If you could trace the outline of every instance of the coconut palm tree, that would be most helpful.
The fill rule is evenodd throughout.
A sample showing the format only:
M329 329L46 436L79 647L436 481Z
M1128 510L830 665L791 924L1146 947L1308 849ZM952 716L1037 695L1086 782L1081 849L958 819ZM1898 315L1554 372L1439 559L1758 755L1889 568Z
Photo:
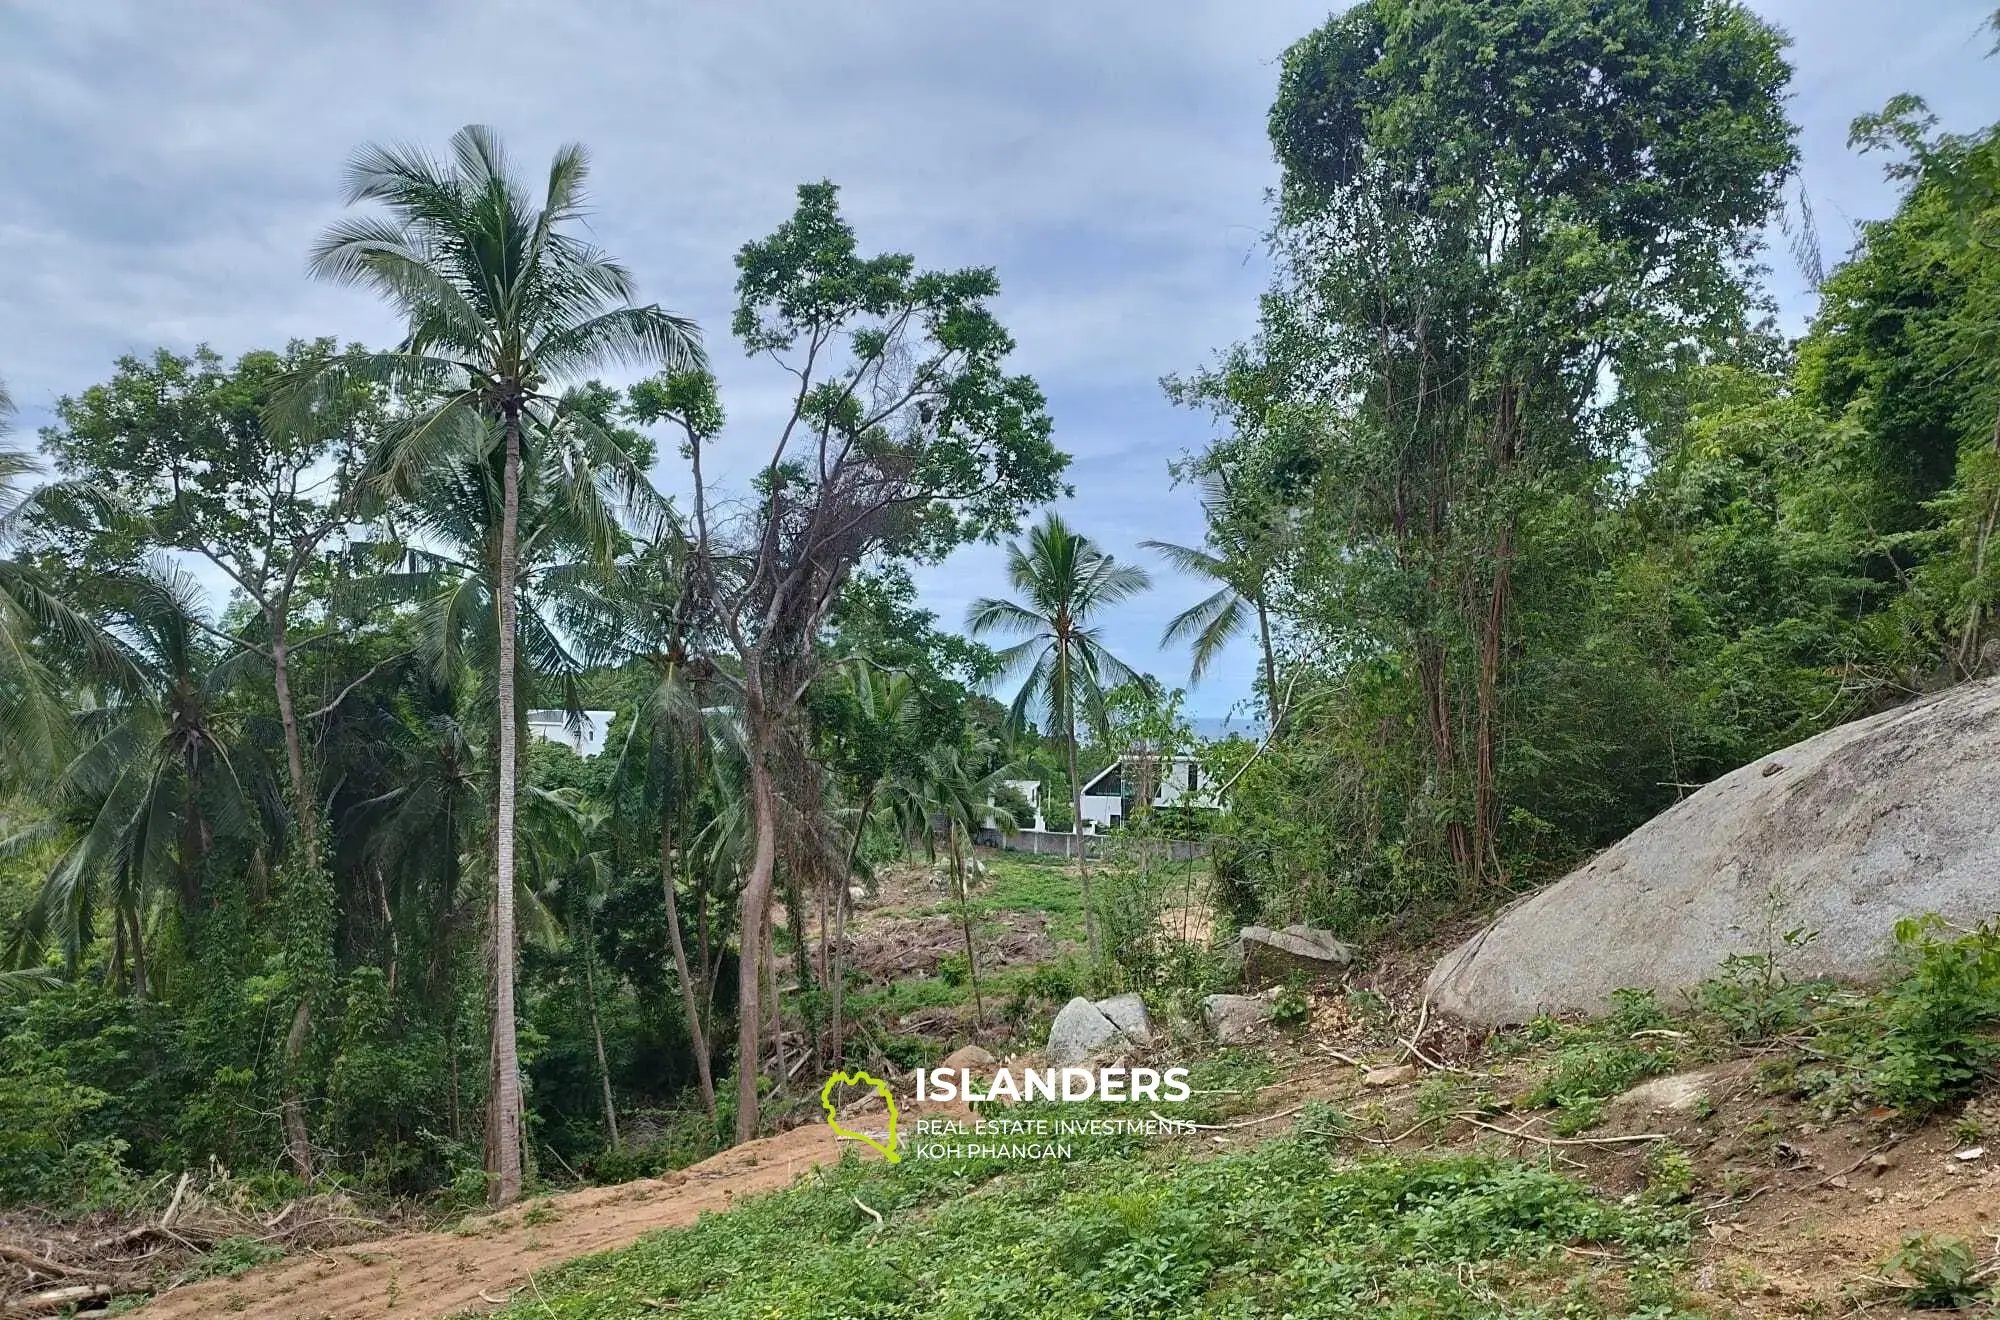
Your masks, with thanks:
M1101 735L1109 739L1103 694L1138 675L1110 652L1093 620L1104 610L1149 588L1151 580L1141 567L1122 565L1051 511L1024 542L1008 546L1008 577L1020 600L980 598L968 610L968 624L973 637L995 633L1022 638L997 656L1002 675L1027 671L1010 708L1009 723L1018 730L1033 712L1047 716L1047 728L1063 730L1074 818L1076 859L1085 912L1087 943L1093 960L1099 955L1099 942L1085 851L1077 741L1079 707Z
M1176 570L1214 584L1217 590L1171 619L1163 633L1162 645L1192 644L1191 683L1198 682L1224 647L1256 622L1268 709L1275 724L1278 696L1271 626L1270 587L1276 559L1282 548L1281 529L1272 518L1248 516L1219 477L1209 474L1201 482L1203 508L1209 524L1208 549L1149 539L1140 542L1141 547L1163 556Z
M565 413L561 384L613 363L687 370L703 363L694 324L655 305L636 306L628 271L570 230L586 213L587 153L574 144L555 153L539 203L513 174L496 135L473 125L454 134L448 162L413 148L368 146L350 160L346 200L387 212L345 219L326 230L314 248L310 267L318 277L373 288L405 315L409 334L399 349L332 365L297 383L278 407L280 415L308 404L358 373L422 401L418 411L390 433L370 463L369 476L388 494L409 495L433 472L473 459L497 470L499 528L493 570L497 630L496 797L494 836L494 1070L487 1143L495 1204L517 1200L522 1182L522 1102L515 1029L513 884L518 770L515 685L517 537L523 456L529 445L560 446L564 438L601 434L602 427L578 409Z
M22 919L10 960L19 965L34 961L43 949L54 945L73 969L93 936L100 909L111 918L113 976L143 992L147 984L147 920L164 903L176 903L184 914L198 911L208 857L229 842L251 845L278 833L260 808L272 800L268 772L221 704L247 653L220 646L202 618L202 589L186 571L162 562L108 584L113 634L144 681L138 688L76 715L78 750L53 786L54 817L0 847L10 851L56 836L68 840Z
M81 677L125 690L139 680L124 649L114 644L90 617L70 606L26 557L12 557L36 512L52 491L29 487L39 468L33 452L5 444L15 409L4 383L0 380L0 784L47 784L59 771L72 744L71 708L55 668L67 661Z

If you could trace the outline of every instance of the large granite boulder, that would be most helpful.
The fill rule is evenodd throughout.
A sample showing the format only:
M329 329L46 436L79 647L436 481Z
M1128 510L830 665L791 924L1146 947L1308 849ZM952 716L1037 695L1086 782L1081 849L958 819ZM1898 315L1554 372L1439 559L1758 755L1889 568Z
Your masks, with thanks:
M1045 1053L1049 1063L1057 1068L1075 1066L1151 1048L1150 1023L1138 995L1126 995L1095 1002L1077 996L1068 1002L1052 1022Z
M1612 989L1639 986L1669 996L1715 975L1726 954L1778 951L1789 972L1865 982L1880 974L1896 920L1932 911L1961 924L1991 918L2000 907L2000 798L2000 680L1985 679L1822 733L1717 779L1560 881L1506 912L1435 966L1426 987L1434 1005L1483 1026L1523 1022L1542 1012L1600 1010ZM1817 935L1802 947L1786 946L1783 932L1801 928Z
M1291 925L1279 931L1260 926L1244 926L1230 948L1230 959L1241 967L1244 983L1253 987L1286 981L1299 976L1316 981L1341 975L1352 960L1353 949L1327 931L1305 925Z

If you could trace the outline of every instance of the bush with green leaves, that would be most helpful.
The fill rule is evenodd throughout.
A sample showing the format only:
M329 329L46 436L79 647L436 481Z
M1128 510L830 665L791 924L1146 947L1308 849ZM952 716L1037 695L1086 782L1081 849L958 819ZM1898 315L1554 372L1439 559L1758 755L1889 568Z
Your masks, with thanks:
M1988 922L1954 939L1940 919L1931 916L1898 922L1895 933L1904 973L1882 995L1880 1030L1856 1038L1875 1055L1868 1062L1869 1084L1879 1099L1903 1109L1925 1109L1959 1097L1990 1076L2000 1057L2000 926Z
M1993 1285L1984 1276L1973 1248L1963 1240L1914 1233L1906 1237L1897 1251L1882 1266L1882 1273L1906 1305L1914 1309L1960 1309L1993 1296Z

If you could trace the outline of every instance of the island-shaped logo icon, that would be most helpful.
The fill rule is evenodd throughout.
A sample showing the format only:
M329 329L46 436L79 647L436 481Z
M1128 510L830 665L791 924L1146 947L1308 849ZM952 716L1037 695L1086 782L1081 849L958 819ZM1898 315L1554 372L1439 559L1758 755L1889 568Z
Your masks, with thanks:
M888 1086L865 1071L837 1072L830 1076L822 1090L821 1099L829 1125L837 1135L862 1142L877 1150L891 1163L900 1162L900 1155L897 1149L898 1119L896 1102ZM834 1087L841 1084L873 1088L883 1098L890 1122L885 1144L866 1133L849 1130L838 1122L833 1096Z

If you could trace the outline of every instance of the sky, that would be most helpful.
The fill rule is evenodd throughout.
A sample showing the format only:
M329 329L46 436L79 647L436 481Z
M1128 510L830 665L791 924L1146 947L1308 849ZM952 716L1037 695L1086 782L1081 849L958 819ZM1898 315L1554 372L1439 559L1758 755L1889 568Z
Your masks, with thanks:
M631 0L348 0L338 5L245 5L229 0L0 0L0 155L14 184L0 195L0 362L29 432L51 420L54 401L108 377L118 355L207 344L226 355L319 335L386 345L400 326L369 294L308 280L305 255L314 236L341 213L341 166L366 141L442 145L464 123L494 125L524 170L538 171L559 143L582 140L594 155L592 236L634 270L641 294L701 323L731 419L722 447L746 454L765 442L782 409L783 378L729 340L734 251L787 217L799 182L833 179L865 251L909 251L923 267L995 266L1004 287L996 308L1020 345L1013 363L1043 384L1077 494L1060 511L1114 554L1147 564L1157 587L1105 620L1114 652L1171 682L1185 681L1186 655L1157 646L1165 621L1204 593L1137 548L1143 538L1200 543L1201 512L1167 464L1210 438L1212 422L1167 403L1159 378L1198 369L1251 331L1268 270L1262 243L1276 171L1263 129L1283 49L1327 18L1328 4L1262 0L762 0L664 6ZM1803 173L1830 262L1850 246L1854 224L1894 210L1880 162L1846 150L1847 124L1903 90L1925 95L1947 128L1967 131L2000 117L2000 64L1985 61L1994 0L1754 0L1753 7L1790 34ZM1004 593L1001 550L976 546L918 574L924 603L955 628L972 597ZM1248 695L1255 656L1243 642L1189 693L1190 712L1220 718ZM1789 328L1801 328L1812 302L1781 249L1770 278Z

